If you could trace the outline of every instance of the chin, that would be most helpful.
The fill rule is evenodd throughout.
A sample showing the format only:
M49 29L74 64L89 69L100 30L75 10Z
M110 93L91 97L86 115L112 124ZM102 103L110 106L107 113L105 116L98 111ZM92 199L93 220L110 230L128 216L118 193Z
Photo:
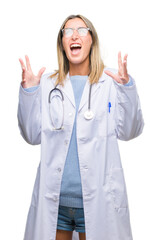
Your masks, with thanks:
M70 61L69 62L74 65L75 65L81 64L85 61L79 58L74 58L76 59L72 58L68 60Z
M73 57L73 56L69 58L69 62L74 65L77 65L82 64L86 62L89 62L89 58L84 58L80 56L76 57L78 56Z

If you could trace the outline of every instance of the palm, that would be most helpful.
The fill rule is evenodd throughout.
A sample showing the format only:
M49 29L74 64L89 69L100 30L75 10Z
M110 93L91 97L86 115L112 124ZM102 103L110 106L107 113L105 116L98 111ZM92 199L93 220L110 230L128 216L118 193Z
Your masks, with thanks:
M125 55L123 60L122 62L121 53L120 51L118 54L118 72L119 73L115 74L107 70L104 72L111 77L117 82L121 84L125 84L128 83L129 79L129 76L127 72L127 56L129 55Z
M41 68L37 75L34 75L31 68L30 62L28 56L25 56L26 62L26 67L22 59L19 59L21 65L22 71L22 83L21 83L24 88L32 87L38 85L40 82L41 77L43 73L45 70L45 68Z

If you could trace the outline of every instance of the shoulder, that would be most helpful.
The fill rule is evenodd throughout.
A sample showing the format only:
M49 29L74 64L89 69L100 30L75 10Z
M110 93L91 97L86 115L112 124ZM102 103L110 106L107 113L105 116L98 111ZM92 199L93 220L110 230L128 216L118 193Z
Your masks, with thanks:
M55 83L55 82L57 78L57 74L55 72L51 72L49 73L43 74L41 78L41 85L47 84L53 82L51 83Z

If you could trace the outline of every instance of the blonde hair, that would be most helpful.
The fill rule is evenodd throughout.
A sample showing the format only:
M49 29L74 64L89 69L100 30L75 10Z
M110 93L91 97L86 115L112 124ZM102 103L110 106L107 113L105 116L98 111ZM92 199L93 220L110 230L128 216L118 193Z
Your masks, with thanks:
M90 68L89 80L91 84L96 83L97 83L102 74L104 67L103 61L102 61L100 53L99 45L99 41L97 33L92 23L85 17L81 15L70 15L70 16L66 18L62 25L58 34L57 43L57 50L58 62L59 70L58 70L50 77L54 77L57 76L56 84L60 84L63 85L65 79L67 74L69 71L69 62L63 49L62 38L62 30L68 20L78 18L82 19L83 21L90 30L90 32L92 39L92 44L89 56Z

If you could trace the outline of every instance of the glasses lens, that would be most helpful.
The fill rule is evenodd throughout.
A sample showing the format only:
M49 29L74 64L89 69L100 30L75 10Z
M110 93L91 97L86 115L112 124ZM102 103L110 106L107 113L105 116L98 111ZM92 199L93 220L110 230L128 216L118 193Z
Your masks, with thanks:
M72 36L73 32L73 29L71 28L65 28L63 32L65 37L69 37Z
M80 36L86 36L88 32L88 29L83 27L79 27L81 28L78 28L78 32Z
M63 31L63 35L68 38L69 36L70 38L73 34L74 30L73 28L65 28L61 31ZM86 36L88 32L89 28L81 27L80 26L77 30L77 31L80 36Z

